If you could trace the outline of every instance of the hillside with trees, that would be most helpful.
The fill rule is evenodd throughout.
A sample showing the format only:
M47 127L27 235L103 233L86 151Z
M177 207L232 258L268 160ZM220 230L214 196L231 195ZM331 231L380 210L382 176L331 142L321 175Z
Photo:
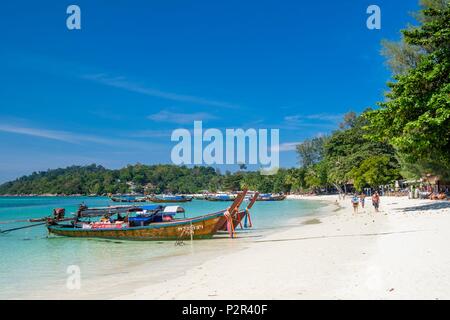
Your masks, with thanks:
M34 173L0 185L0 195L11 194L50 194L69 195L78 194L87 195L94 194L99 195L111 193L128 193L132 192L141 193L196 193L206 190L213 192L222 190L231 191L240 190L244 187L263 192L286 192L305 190L307 186L304 181L303 169L280 169L276 175L272 176L262 175L258 172L250 172L238 171L234 173L227 172L223 174L211 167L197 167L189 168L184 166L166 165L144 165L140 164L132 165L116 170L111 170L97 165L93 164L88 166L77 166Z
M63 169L50 170L42 172L36 172L32 174L4 184L0 186L0 194L105 194L110 193L149 192L153 193L170 192L185 193L197 191L205 188L218 189L221 177L213 168L203 167L188 168L171 165L157 165L149 166L140 164L132 165L116 170L111 170L93 164L88 166L74 166Z

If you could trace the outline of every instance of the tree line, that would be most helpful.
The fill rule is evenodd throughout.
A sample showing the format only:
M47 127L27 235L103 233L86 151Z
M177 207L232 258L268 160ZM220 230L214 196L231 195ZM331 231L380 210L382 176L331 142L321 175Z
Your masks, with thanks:
M273 176L262 175L258 172L249 172L242 170L233 173L229 172L221 174L219 170L209 167L198 166L191 168L185 166L167 165L145 165L141 164L129 165L124 168L115 170L107 169L101 166L93 164L86 166L73 166L62 169L56 169L34 173L0 185L0 194L18 195L23 194L48 194L71 195L75 194L88 195L101 195L122 193L127 194L132 192L152 194L167 193L182 193L186 194L199 193L205 191L213 192L222 191L241 191L244 187L266 193L286 193L305 190L308 186L305 181L305 170L301 168L281 169Z

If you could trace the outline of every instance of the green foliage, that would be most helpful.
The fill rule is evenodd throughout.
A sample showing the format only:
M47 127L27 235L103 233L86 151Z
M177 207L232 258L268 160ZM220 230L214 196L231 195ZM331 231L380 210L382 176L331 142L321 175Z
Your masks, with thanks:
M298 169L290 169L286 170L284 177L284 185L292 192L299 192L307 188L306 182L305 179L306 174L306 170L302 168ZM284 171L279 170L282 172Z
M433 170L425 173L432 173L448 177L450 170L450 29L450 2L434 1L427 1L428 9L422 11L420 15L423 24L418 27L403 30L404 41L406 45L419 47L422 52L415 66L408 69L405 73L395 75L394 82L389 83L390 91L387 95L388 101L379 104L381 108L367 113L366 117L370 122L368 136L374 140L387 142L393 145L399 154L403 163L412 165L419 164L423 170Z
M361 164L350 171L349 176L353 178L354 182L354 186L357 191L362 191L364 187L368 187L377 188L382 185L386 185L396 179L399 175L398 167L397 163L393 163L391 158L386 155L376 155L368 158L362 161Z
M312 189L316 191L322 187L326 187L328 184L328 166L327 162L323 161L320 162L310 167L306 170L305 178L305 182L308 187L308 188Z
M345 184L350 180L354 178L352 171L359 166L366 160L375 156L386 156L392 164L398 166L394 150L390 145L376 141L372 141L364 137L367 133L366 129L367 121L363 116L359 116L347 125L346 129L336 131L328 140L325 146L325 160L328 164L328 178L329 182L335 185L341 185Z
M394 74L405 74L411 69L416 67L422 53L420 47L408 44L403 40L398 42L394 42L386 40L382 41L383 48L381 53L387 59L387 64Z
M171 165L160 165L148 166L140 164L133 165L117 170L109 170L95 164L88 166L74 166L63 169L49 170L22 177L14 181L6 183L0 186L0 194L97 194L139 192L157 193L164 192L185 193L196 192L203 189L217 189L221 182L221 178L213 168L203 167L188 168Z
M83 166L74 166L63 169L49 170L22 177L16 180L0 185L0 194L98 194L139 192L154 193L195 193L207 190L211 192L222 191L237 191L245 187L265 193L300 191L305 187L304 180L304 174L302 169L281 169L274 175L270 176L262 175L258 172L243 172L239 171L233 174L228 172L224 175L210 167L198 167L188 168L184 166L166 165L155 165L151 166L136 164L117 170L109 170L97 165Z
M369 186L377 187L400 177L398 170L399 166L393 147L385 143L371 140L366 137L368 122L366 118L353 112L345 114L339 130L332 133L329 137L309 140L301 144L296 150L303 161L303 171L296 175L291 175L288 181L294 181L290 188L295 184L295 189L315 191L333 186L340 190L351 180L357 180L358 187ZM375 168L369 168L372 164ZM368 173L363 171L368 169Z
M298 145L296 149L300 159L302 167L306 168L317 163L321 161L323 157L323 146L326 141L326 137L318 137L308 140L306 140L302 143Z

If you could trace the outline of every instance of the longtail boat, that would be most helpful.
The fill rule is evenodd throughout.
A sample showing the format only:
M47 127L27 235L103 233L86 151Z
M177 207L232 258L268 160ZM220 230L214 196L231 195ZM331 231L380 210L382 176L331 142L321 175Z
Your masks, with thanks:
M178 206L148 205L125 205L91 208L81 205L73 217L66 218L64 208L54 209L52 216L35 219L29 219L0 222L1 224L8 223L29 222L34 224L0 231L1 234L22 229L45 225L50 233L61 236L88 238L100 238L126 240L170 240L203 239L211 238L221 228L228 222L232 227L231 213L235 215L244 199L247 190L243 191L227 209L221 211L192 218L175 218L176 213L184 212L184 209ZM234 236L234 232L229 235Z
M55 219L49 219L47 227L50 233L62 236L75 237L116 239L129 240L171 240L204 239L211 238L226 222L228 218L227 213L237 211L245 196L245 192L240 194L229 208L218 212L187 219L174 219L166 209L171 208L181 208L176 206L169 207L157 206L125 206L89 209L84 207L78 210L75 220L69 224L62 224L57 220L65 217L61 214ZM98 223L90 223L82 222L82 218L88 218L102 216L110 216L121 213L120 212L128 214L125 218L113 220L112 222ZM151 213L135 217L130 217L130 213L135 212L141 212L138 210L146 210Z
M69 224L62 224L56 219L49 219L47 227L50 233L62 236L74 237L95 238L120 239L125 240L170 240L203 239L211 238L224 224L227 219L226 213L235 211L241 203L245 194L237 198L229 208L215 213L199 216L194 218L174 219L173 213L166 210L168 208L180 208L175 206L171 207L163 207L158 209L153 206L146 206L126 208L119 208L117 207L113 209L105 208L99 210L84 208L78 211L75 220ZM82 218L87 217L110 215L110 211L112 215L122 212L126 212L127 216L116 219L111 222L99 223L91 223L81 222ZM135 217L129 217L130 213L145 209L146 207L151 212L147 215ZM59 218L64 218L60 214Z
M174 196L164 195L162 196L152 196L148 198L149 200L150 201L156 203L181 203L188 202L192 201L193 198L192 197L180 196Z
M142 226L130 227L126 222L122 223L96 227L86 228L82 226L67 224L63 225L58 223L48 225L49 232L56 235L72 237L97 238L117 239L126 240L183 240L192 238L195 239L202 239L211 238L217 232L218 228L225 221L224 210L216 213L201 216L189 219L176 219L172 221L164 222L157 222Z

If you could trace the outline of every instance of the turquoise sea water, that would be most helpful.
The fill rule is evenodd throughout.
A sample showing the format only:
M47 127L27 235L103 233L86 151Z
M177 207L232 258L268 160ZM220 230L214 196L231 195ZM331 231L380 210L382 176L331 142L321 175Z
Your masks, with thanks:
M39 297L39 293L64 285L67 277L67 266L78 265L83 272L83 277L90 278L105 276L129 270L141 264L159 264L162 260L175 256L183 256L187 250L193 250L182 246L175 246L173 242L114 241L98 239L83 239L49 236L44 225L0 235L0 298L12 299L32 296ZM90 207L112 205L108 198L98 197L0 197L0 221L43 217L51 214L53 208L66 208L66 216L75 211L80 203L85 203ZM314 213L323 204L312 201L285 200L281 202L257 202L251 211L254 228L245 232L245 237L259 236L267 232L291 225L296 218ZM224 209L230 203L193 200L192 202L180 204L185 208L188 217L210 213ZM223 241L238 243L243 239L228 239L193 241L198 251L223 245ZM2 230L25 224L0 224ZM192 255L187 255L184 259L193 259Z

